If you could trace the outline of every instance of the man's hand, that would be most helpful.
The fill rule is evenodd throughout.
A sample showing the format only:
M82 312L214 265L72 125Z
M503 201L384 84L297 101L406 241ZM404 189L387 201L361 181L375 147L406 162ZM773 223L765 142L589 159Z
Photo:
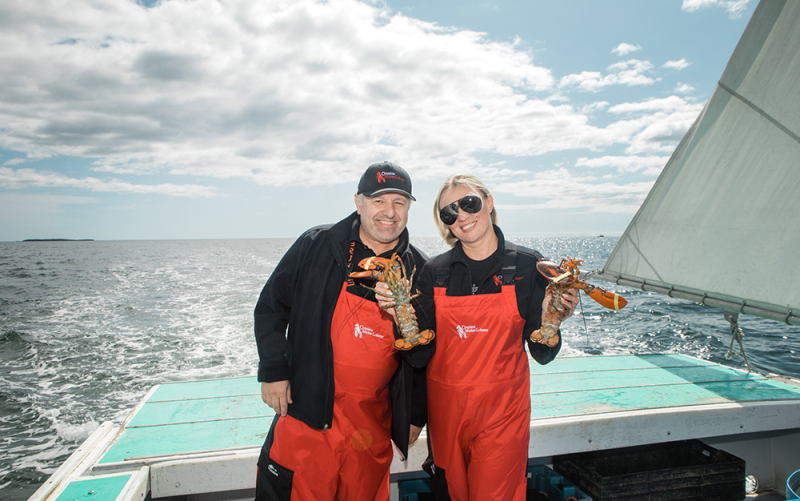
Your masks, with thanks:
M262 382L261 387L261 392L262 400L278 414L285 416L288 410L288 405L292 403L290 384L288 380L284 380L270 383Z
M391 290L386 283L378 281L375 288L379 293L376 293L376 297L378 305L388 313L396 320L396 312L393 307L387 308L383 308L387 305L394 303L394 299Z
M412 424L410 427L409 446L414 444L417 440L418 439L421 432L422 428L414 425Z

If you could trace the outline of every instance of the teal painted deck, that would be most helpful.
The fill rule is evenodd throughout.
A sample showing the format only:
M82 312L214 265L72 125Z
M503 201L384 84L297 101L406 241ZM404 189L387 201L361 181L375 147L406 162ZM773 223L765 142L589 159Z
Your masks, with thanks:
M782 400L800 400L800 388L709 362L679 355L621 355L615 356L562 358L544 366L531 365L532 419L557 417L682 406L692 406L735 402L740 404Z
M800 388L711 363L679 355L625 355L616 356L560 358L545 366L531 365L532 420L537 419L652 409L676 406L697 406L732 402L742 404L767 401L788 400L800 402ZM148 399L99 463L111 463L133 458L223 449L261 446L273 417L273 411L261 402L259 384L254 377L206 381L162 384Z
M115 501L131 477L129 474L115 476L95 478L71 482L61 494L57 497L56 501L76 501L80 500L103 501Z
M259 446L263 443L274 415L273 410L261 402L260 385L254 377L161 384L126 426L120 436L102 458L100 464L120 462L127 459L225 449Z

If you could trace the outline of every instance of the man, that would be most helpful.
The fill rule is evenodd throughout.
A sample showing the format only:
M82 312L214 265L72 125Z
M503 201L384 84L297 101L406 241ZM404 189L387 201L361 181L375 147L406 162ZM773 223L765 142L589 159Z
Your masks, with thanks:
M401 337L389 314L379 308L373 293L363 286L374 287L374 281L354 280L348 274L359 270L358 263L369 256L391 257L394 252L400 255L408 271L421 269L427 257L410 244L406 225L412 198L411 181L406 171L390 162L372 164L361 177L355 197L356 212L336 224L311 228L290 247L265 285L255 309L255 334L260 359L258 375L264 402L277 412L259 458L256 500L389 500L389 468L393 455L391 439L405 458L408 448L411 417L411 386L414 368L425 364L416 350L398 352L392 347L395 339Z

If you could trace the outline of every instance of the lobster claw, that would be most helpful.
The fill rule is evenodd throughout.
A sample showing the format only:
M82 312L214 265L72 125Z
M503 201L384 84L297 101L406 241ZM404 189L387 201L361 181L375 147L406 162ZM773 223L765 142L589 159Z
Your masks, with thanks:
M578 278L578 266L584 262L582 260L568 259L564 259L560 265L548 260L542 260L537 263L537 270L549 281L554 284L558 284L564 288L574 288L583 290L594 300L601 305L609 309L615 310L619 310L627 305L627 300L615 293L609 292L599 287L593 286Z
M361 271L351 272L348 276L356 278L367 278L380 280L384 272L391 267L391 259L376 257L378 256L371 256L373 257L366 258L360 261L358 266L367 271Z
M359 267L360 267L366 270L383 270L389 268L391 265L392 260L388 258L383 258L375 256L372 256L367 258L363 259L359 262Z
M576 281L577 272L577 268L571 269L560 266L552 261L542 259L536 265L537 269L548 281L558 283L564 285L569 285Z
M594 300L599 304L609 309L615 310L619 310L627 305L627 300L615 293L607 291L599 287L594 286L581 281L577 287L582 289Z
M530 337L531 341L553 347L557 345L560 339L559 332L559 326L569 310L564 307L561 297L564 292L572 288L583 290L595 301L604 307L614 310L619 310L627 304L627 300L618 295L587 283L579 278L579 267L584 261L568 258L561 261L560 265L548 260L540 260L537 264L537 270L549 281L548 290L552 293L550 302L544 316L541 328L531 333Z

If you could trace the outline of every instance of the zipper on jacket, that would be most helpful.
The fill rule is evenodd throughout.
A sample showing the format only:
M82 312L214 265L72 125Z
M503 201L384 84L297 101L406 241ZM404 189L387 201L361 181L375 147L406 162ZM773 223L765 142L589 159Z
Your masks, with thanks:
M334 311L332 309L330 314L326 320L328 327L328 337L327 341L328 351L328 357L326 357L328 364L327 370L330 386L334 387L333 394L329 394L326 390L325 407L326 414L325 418L327 422L324 425L322 431L324 434L332 425L334 403L330 400L335 398L335 384L333 370L333 349L330 331ZM344 276L343 280L347 280L347 266L344 259L341 256L341 251L338 246L338 243L329 230L326 234L327 240L332 250L337 265L340 271Z

